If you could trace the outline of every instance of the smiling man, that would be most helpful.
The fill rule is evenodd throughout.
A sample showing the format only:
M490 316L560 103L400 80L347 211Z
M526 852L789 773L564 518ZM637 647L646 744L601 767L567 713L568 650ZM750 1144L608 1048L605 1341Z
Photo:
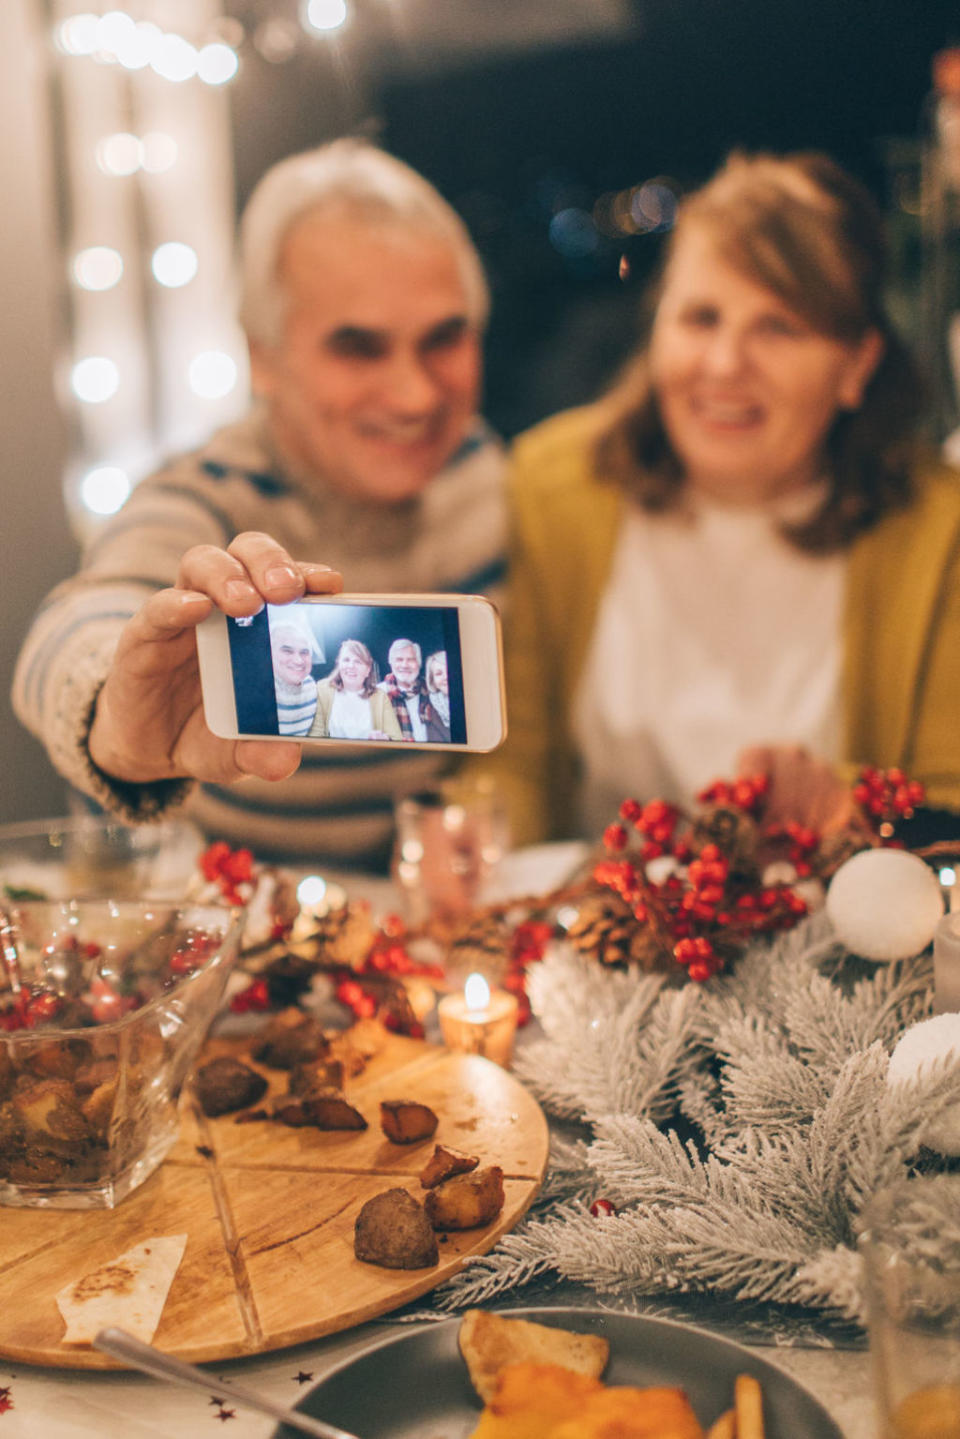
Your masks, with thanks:
M291 746L217 741L203 722L192 630L214 602L231 615L249 615L264 598L275 605L330 586L320 560L339 567L353 591L495 591L505 569L501 447L477 414L487 290L480 261L460 218L418 173L363 141L341 140L280 162L257 185L242 220L241 319L248 337L255 402L248 416L141 483L123 510L94 538L81 573L49 596L26 640L14 682L14 705L66 778L104 807L130 820L151 818L184 801L205 830L264 853L294 854L348 865L382 863L389 849L394 798L432 783L441 762L436 755L309 749Z

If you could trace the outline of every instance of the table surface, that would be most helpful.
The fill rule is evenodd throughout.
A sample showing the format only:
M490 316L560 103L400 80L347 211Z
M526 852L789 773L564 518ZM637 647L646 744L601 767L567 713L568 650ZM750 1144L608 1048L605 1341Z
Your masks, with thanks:
M230 1403L217 1403L217 1377L242 1384L286 1406L293 1406L306 1390L332 1368L370 1343L400 1331L398 1324L377 1321L316 1342L254 1358L205 1366L212 1379L208 1398L193 1390L175 1388L137 1374L80 1372L0 1362L0 1439L149 1439L175 1435L179 1439L203 1439L225 1431L228 1439L268 1439L276 1424ZM778 1366L818 1398L849 1439L875 1439L879 1432L871 1394L869 1354L863 1350L744 1347ZM519 892L538 888L532 881L549 868L538 856L526 856L522 862ZM375 906L395 907L396 895L386 884L365 885ZM360 892L360 887L350 882L351 896Z

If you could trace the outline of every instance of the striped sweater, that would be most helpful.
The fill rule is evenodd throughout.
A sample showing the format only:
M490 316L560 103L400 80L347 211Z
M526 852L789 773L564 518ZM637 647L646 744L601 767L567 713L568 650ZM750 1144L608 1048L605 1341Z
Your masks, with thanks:
M123 625L151 593L174 582L183 551L200 542L222 547L246 529L268 532L296 558L325 561L341 571L351 592L482 592L496 600L506 567L502 448L481 420L444 470L415 501L389 508L351 499L279 463L262 413L256 407L243 421L220 430L203 448L176 460L140 484L122 510L97 533L76 576L57 587L40 607L21 651L14 678L13 703L18 716L46 746L53 763L72 784L109 811L133 822L155 818L180 805L208 834L250 845L258 855L292 856L345 866L382 867L390 848L394 799L434 783L450 760L439 753L364 752L349 746L306 751L298 773L279 784L248 778L231 787L199 785L183 779L138 786L113 780L93 766L86 746L93 710Z

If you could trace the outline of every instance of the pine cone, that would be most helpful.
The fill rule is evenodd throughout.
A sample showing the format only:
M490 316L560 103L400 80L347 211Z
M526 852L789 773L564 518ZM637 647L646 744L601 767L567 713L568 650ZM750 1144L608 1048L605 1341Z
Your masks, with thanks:
M483 915L475 919L454 935L450 943L445 966L449 980L456 982L477 971L491 982L500 981L506 971L510 934L510 928L503 919L496 916Z
M567 929L567 937L578 952L609 966L631 962L638 963L644 970L649 971L665 967L668 959L655 933L648 925L639 923L628 906L614 894L590 896L581 903L576 918Z
M316 922L314 933L316 938L318 963L330 967L344 966L359 969L367 957L377 933L368 905L348 903L330 911Z
M715 844L730 863L731 871L741 875L754 875L757 868L758 829L752 817L736 806L712 805L704 808L697 816L692 827L691 838L694 849L698 851L711 842Z

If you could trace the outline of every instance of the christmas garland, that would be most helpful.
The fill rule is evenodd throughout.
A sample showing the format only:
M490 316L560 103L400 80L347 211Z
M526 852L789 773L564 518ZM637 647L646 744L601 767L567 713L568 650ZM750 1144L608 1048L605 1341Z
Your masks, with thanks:
M878 967L836 953L827 919L820 913L789 934L752 945L732 972L706 985L672 986L664 975L605 970L567 945L555 947L531 975L531 1000L545 1037L522 1049L513 1068L551 1115L583 1124L584 1140L557 1146L540 1208L488 1255L475 1261L434 1298L443 1309L484 1303L546 1275L602 1290L640 1295L705 1292L746 1300L799 1304L862 1321L861 1269L855 1245L858 1216L869 1194L913 1169L943 1169L948 1163L923 1147L923 1134L960 1102L960 1062L933 1064L906 1086L887 1083L888 1054L903 1030L930 1013L931 956Z

